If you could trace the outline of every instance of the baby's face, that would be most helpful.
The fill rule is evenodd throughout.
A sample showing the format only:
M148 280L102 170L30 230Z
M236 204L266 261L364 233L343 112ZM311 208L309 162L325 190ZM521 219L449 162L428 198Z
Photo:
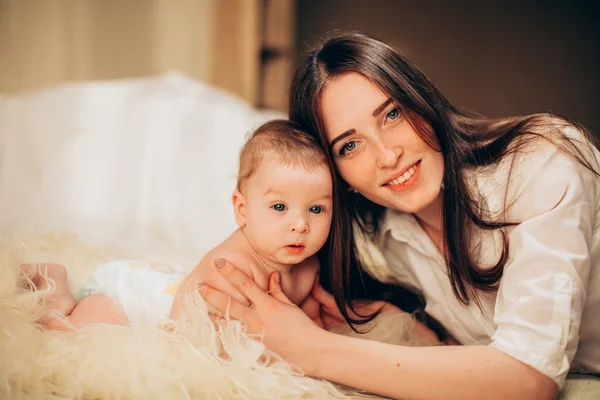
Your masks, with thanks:
M283 165L275 160L265 160L245 184L245 234L250 243L260 255L270 261L285 264L296 264L317 252L324 244L328 236L332 218L332 182L330 173L325 166L312 171L299 167Z

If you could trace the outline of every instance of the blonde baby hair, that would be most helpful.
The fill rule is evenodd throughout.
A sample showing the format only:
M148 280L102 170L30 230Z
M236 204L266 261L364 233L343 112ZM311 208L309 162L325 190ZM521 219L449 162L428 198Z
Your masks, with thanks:
M242 148L239 159L239 169L237 181L237 190L242 190L243 183L253 174L265 159L276 160L286 165L302 167L310 171L328 167L327 157L321 147L310 135L306 133L296 124L287 120L277 119L268 122L256 129Z

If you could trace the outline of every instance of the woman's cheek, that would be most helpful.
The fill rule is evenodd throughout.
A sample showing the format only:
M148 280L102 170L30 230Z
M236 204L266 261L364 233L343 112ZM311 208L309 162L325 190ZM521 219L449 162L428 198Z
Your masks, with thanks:
M353 160L347 160L342 163L338 169L341 176L348 185L353 188L359 190L364 187L367 186L368 176L366 169L361 167L363 165Z

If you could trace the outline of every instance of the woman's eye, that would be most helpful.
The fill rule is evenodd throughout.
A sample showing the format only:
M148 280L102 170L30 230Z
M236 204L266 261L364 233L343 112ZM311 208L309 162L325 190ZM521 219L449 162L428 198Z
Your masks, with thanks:
M282 212L286 210L286 206L284 204L280 203L276 204L275 203L272 207L275 211Z
M323 212L323 208L320 206L312 206L309 211L314 214L319 214Z
M353 151L356 149L356 142L354 141L350 141L348 142L347 142L340 148L339 155L344 155Z
M386 115L387 119L392 120L396 120L400 115L399 109L397 108L392 108Z

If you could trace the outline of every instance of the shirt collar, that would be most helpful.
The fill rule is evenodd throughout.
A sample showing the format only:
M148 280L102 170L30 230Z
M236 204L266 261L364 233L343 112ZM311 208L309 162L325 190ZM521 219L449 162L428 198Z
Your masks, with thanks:
M427 234L419 224L415 216L412 214L401 212L397 210L387 209L384 215L381 230L381 238L385 239L388 233L392 239L398 242L404 243L413 248L421 253L438 261L441 265L445 265L443 258Z
M415 233L419 227L414 215L396 210L387 208L384 214L381 229L382 236L385 236L389 232L395 240L408 243L415 235Z

